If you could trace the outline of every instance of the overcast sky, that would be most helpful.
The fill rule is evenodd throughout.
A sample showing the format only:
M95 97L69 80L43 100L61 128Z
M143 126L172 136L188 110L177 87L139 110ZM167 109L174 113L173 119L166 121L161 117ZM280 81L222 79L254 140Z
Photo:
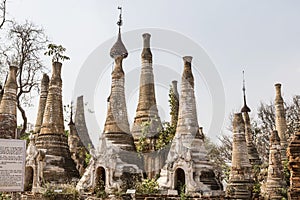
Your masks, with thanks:
M74 88L78 74L84 64L91 54L102 44L110 40L114 41L117 31L116 23L119 13L117 8L120 4L123 8L123 16L124 24L122 29L124 33L139 29L157 28L172 31L185 36L197 44L204 50L216 69L224 87L225 102L219 102L225 104L225 118L233 111L239 111L242 105L242 70L246 71L246 81L248 104L253 111L253 116L260 101L271 101L274 97L274 84L278 82L282 83L284 98L289 99L294 95L299 93L300 61L300 11L300 2L296 0L283 1L279 0L211 0L207 1L197 0L157 0L145 1L141 0L115 1L93 0L8 0L8 6L9 18L14 18L18 21L29 20L38 25L42 25L46 33L54 43L61 44L67 48L67 55L71 57L70 61L65 62L63 68L63 98L64 104L68 104L74 96ZM201 72L195 78L199 125L200 124L212 137L220 133L210 133L211 119L214 108L209 84ZM96 114L100 129L102 130L106 113L106 99L109 95L111 78L109 73L98 79L94 105L89 105ZM181 75L183 64L179 57L185 55L170 56L170 52L153 52L154 68L159 65L177 67ZM157 86L156 95L162 119L168 121L168 106L167 86ZM130 123L133 119L137 103L137 91L127 91L127 104ZM138 66L140 62L140 51L138 50L130 54L123 64L125 73L133 66ZM29 116L29 120L34 123L36 115L36 108L31 108ZM99 60L104 57L109 58L109 48L103 50L107 54L99 56ZM150 41L159 41L159 35L153 35ZM92 133L92 137L95 142L98 137L98 133ZM183 51L189 53L189 46L184 46ZM45 58L45 64L50 67L50 60ZM128 47L131 41L125 41L124 37L124 43ZM139 74L134 81L138 86ZM142 48L142 38L137 38L140 44ZM224 127L228 125L225 120Z

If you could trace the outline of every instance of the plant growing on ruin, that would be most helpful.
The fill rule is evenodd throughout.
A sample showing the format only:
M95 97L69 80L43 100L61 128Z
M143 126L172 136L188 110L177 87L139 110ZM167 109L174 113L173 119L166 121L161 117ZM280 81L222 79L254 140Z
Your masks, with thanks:
M143 179L142 182L137 183L136 185L137 193L144 194L154 194L158 192L158 185L159 187L157 180L155 179Z
M145 151L147 147L146 137L148 133L150 128L151 122L147 121L148 122L143 122L141 126L142 128L142 134L138 141L137 145L136 146L137 151L140 155L143 151Z
M52 44L48 44L48 51L45 52L44 55L51 56L52 56L52 62L58 62L66 60L70 60L71 59L67 56L63 55L66 50L66 48L61 45Z

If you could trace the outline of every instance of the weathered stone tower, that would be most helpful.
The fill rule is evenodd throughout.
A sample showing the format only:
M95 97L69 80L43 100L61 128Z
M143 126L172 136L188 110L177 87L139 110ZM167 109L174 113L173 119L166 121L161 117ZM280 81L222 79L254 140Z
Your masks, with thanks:
M254 143L253 142L253 134L251 126L250 118L248 113L252 111L251 110L247 105L246 100L246 92L245 83L245 79L243 79L243 95L244 105L242 109L241 108L241 112L243 115L243 119L245 123L245 134L247 147L249 159L251 165L257 165L261 164L261 159L260 161L259 155L256 148ZM243 74L244 76L244 71Z
M179 107L179 95L177 87L177 81L175 80L172 81L172 86L171 91L172 89L172 94L171 94L173 97L174 103L173 101L174 105L174 106L171 111L171 125L175 127L177 126L178 117Z
M289 160L290 180L290 186L288 196L289 194L288 199L290 200L299 199L300 195L300 123L298 122L295 127L294 129L295 133L292 137L287 150L287 155Z
M66 183L70 182L74 178L78 178L79 174L77 170L74 162L71 157L68 144L67 137L65 134L64 125L63 113L62 94L62 89L61 70L62 64L58 62L54 62L52 68L52 76L50 81L49 90L46 103L41 129L36 139L36 145L38 149L46 152L45 161L45 166L40 170L43 170L43 178L45 182L62 183Z
M92 149L90 152L92 156L88 167L76 187L80 192L88 191L92 191L97 187L101 186L100 182L104 183L104 188L106 192L111 193L117 191L119 192L123 189L129 189L130 186L125 183L133 184L133 174L142 176L141 163L135 150L134 141L132 136L130 133L126 107L124 83L125 79L125 75L122 66L123 59L127 57L128 53L121 39L121 32L120 27L122 24L121 13L120 18L118 23L119 29L118 39L111 49L110 55L115 61L114 69L112 73L112 83L110 96L108 99L108 105L107 116L104 128L104 131L99 140L99 145L96 150Z
M16 75L18 68L15 66L10 66L9 71L9 75L4 87L4 91L2 99L0 105L0 138L9 139L14 139L15 137L17 125L17 118L16 114L17 110L17 88Z
M88 152L87 148L84 146L81 140L77 131L77 128L72 118L73 116L73 111L71 107L71 113L69 125L68 145L70 150L71 156L74 161L76 165L76 167L80 175L81 176L82 176L84 172L86 167L87 167L85 162L86 156Z
M39 133L40 131L43 120L43 117L45 109L47 98L49 86L49 76L46 74L44 74L41 83L41 89L39 103L38 112L35 127L35 133Z
M85 116L84 111L85 113L84 106L83 96L79 96L77 99L76 109L75 118L75 123L77 132L82 142L86 149L93 148L94 148L94 146L90 138L88 130L86 125Z
M268 173L266 184L264 191L265 195L265 199L276 200L281 200L283 197L282 192L281 190L285 188L286 184L284 180L283 169L283 167L281 159L281 150L280 139L278 135L277 131L273 131L270 136L270 145Z
M232 156L232 162L231 171L227 188L226 195L231 199L251 199L252 184L251 173L251 165L249 161L249 158L246 146L245 133L245 125L243 119L242 113L235 113L233 121L233 133Z
M184 64L184 68L181 85L181 93L179 105L179 114L176 133L171 145L166 164L161 171L158 181L160 188L164 189L179 190L186 184L185 192L192 194L203 193L204 196L209 196L211 197L223 195L220 182L216 178L212 166L207 157L207 152L204 146L204 136L200 131L197 119L196 106L194 91L194 80L191 67L192 56L183 56Z
M146 143L148 145L145 151L154 151L155 141L158 135L161 124L160 118L158 112L156 101L155 92L154 79L152 61L152 55L150 47L150 39L151 35L148 33L143 33L143 48L141 56L142 62L140 78L139 94L139 98L138 105L136 111L136 115L134 119L134 123L132 128L132 132L136 145L141 137L146 137L147 139ZM143 127L143 123L149 122L149 125L147 133L142 133Z
M285 113L284 105L284 101L281 95L281 85L282 84L279 83L275 84L276 93L275 100L275 123L276 129L280 138L280 142L282 149L282 151L281 156L282 160L286 160L288 158L286 157L287 141L286 137L287 127Z

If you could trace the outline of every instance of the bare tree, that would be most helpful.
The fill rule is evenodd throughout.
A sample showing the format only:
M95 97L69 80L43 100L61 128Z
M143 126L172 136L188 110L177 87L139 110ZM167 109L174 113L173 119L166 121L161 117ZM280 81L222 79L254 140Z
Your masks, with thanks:
M22 116L23 122L23 126L21 132L21 136L25 133L27 126L27 119L26 112L23 107L31 106L31 101L34 95L33 91L37 91L39 86L39 80L45 68L42 63L40 57L45 49L47 38L45 34L43 29L27 21L23 24L19 24L15 22L12 23L9 31L6 46L2 51L2 56L4 56L7 65L14 64L18 66L19 68L17 76L18 87L17 100L17 106Z
M2 28L6 20L6 0L1 0L0 7L0 29Z

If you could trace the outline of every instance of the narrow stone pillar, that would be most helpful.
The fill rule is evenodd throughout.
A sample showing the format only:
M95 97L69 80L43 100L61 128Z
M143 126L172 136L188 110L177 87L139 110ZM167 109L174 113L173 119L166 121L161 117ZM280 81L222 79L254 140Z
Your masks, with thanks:
M14 139L15 137L17 125L17 115L16 117L17 109L17 87L16 76L18 68L15 66L10 66L9 71L9 75L4 87L4 91L0 106L0 138L10 139Z
M246 146L245 133L245 126L242 114L240 113L235 113L233 121L233 133L232 156L232 163L229 181L226 192L227 196L231 199L251 199L252 184L251 173L251 167L247 150Z
M298 199L300 196L300 124L299 122L295 125L294 130L295 134L292 137L287 149L287 154L289 162L290 178L290 186L288 194L288 199L291 200Z
M273 131L270 136L269 159L268 174L266 184L265 195L265 199L276 200L281 200L283 197L282 193L282 189L286 188L286 184L284 180L283 169L281 158L281 150L280 139L278 135L277 131Z
M284 105L284 101L281 95L281 85L282 84L279 83L275 84L276 93L275 100L275 123L276 129L280 138L280 142L282 149L281 157L283 161L287 159L286 155L287 143L286 135L287 129L286 119Z
M142 64L140 78L139 95L139 99L133 126L132 131L135 142L136 144L143 134L141 129L143 129L142 124L149 121L150 125L146 134L145 137L151 140L147 142L149 146L148 150L154 150L150 144L155 142L151 141L157 136L161 127L161 123L156 103L155 91L153 70L152 63L152 55L150 47L150 38L151 36L148 32L143 35L143 50L141 56L142 60Z
M43 74L43 77L41 83L40 95L38 111L35 127L35 133L39 133L40 131L43 120L43 117L45 109L47 99L49 84L49 76L47 74Z
M74 161L72 160L68 144L68 140L65 134L63 113L62 92L62 85L61 72L62 64L58 62L54 62L52 66L52 76L50 81L49 88L41 129L36 139L36 145L38 149L46 152L45 161L45 165L42 170L43 170L43 179L45 182L64 183L68 183L74 178L78 178L79 174L76 168Z
M94 148L94 146L90 138L86 123L85 116L85 114L83 96L79 96L77 99L76 109L75 118L76 129L81 140L84 145L87 149L92 148Z
M131 151L135 151L135 148L132 135L130 133L129 123L128 120L126 103L125 94L125 86L124 88L125 77L124 72L122 66L122 62L124 57L120 55L121 56L115 56L115 64L114 69L112 73L112 78L111 93L108 102L108 108L107 115L104 128L105 137L116 146L124 150Z
M171 124L174 128L175 126L176 128L178 119L179 105L179 95L177 87L177 82L178 81L174 80L172 82L172 89L171 87L172 93L171 93L174 103L173 101L173 106L175 106L171 108Z
M1 105L1 101L4 93L4 90L1 84L0 86L0 103Z

